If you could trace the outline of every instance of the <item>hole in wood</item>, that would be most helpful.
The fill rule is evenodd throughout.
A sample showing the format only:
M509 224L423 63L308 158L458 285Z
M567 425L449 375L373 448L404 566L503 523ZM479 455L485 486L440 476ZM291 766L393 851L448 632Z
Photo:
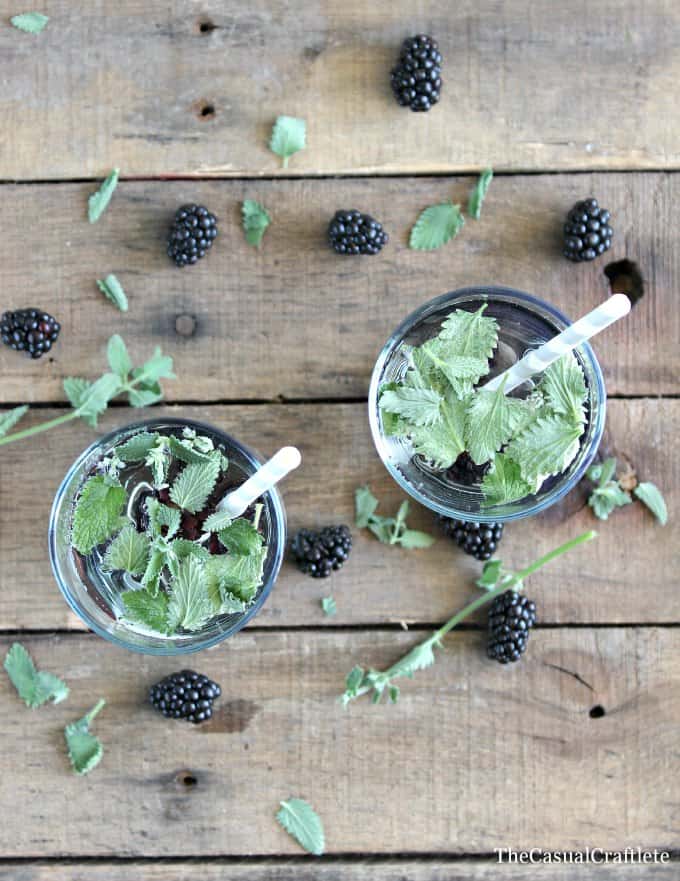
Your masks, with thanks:
M202 34L207 34L213 32L218 27L212 21L208 20L204 20L199 22L199 32Z
M190 337L195 334L197 322L195 316L187 313L183 313L176 316L175 321L175 329L177 334L184 337Z
M188 771L181 771L176 775L176 779L177 783L186 788L191 788L197 785L198 781L196 777L192 773Z
M610 263L604 268L604 272L609 281L611 293L624 293L634 306L644 295L644 281L638 265L634 262L627 259Z
M603 706L599 704L594 706L590 709L589 714L590 718L597 719L601 718L605 716L606 712Z
M215 109L214 105L209 103L201 104L200 111L200 116L205 119L213 117L215 114Z

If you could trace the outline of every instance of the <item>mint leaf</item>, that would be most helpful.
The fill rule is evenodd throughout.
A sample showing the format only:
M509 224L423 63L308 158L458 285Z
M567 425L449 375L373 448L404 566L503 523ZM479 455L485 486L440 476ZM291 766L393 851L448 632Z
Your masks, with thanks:
M10 410L4 413L0 416L0 437L3 437L16 424L17 424L29 409L28 405L21 405Z
M157 441L148 451L145 458L145 464L152 471L154 487L158 489L165 485L167 477L167 473L170 463L170 458L167 447L162 437L159 442Z
M414 450L430 462L435 469L444 469L450 467L465 449L464 437L467 401L459 400L453 393L449 393L440 408L440 421L431 427L411 429L410 435Z
M195 513L203 508L214 487L220 472L220 462L215 458L206 462L187 465L175 480L170 490L170 499L181 508L191 513Z
M393 390L387 390L381 395L379 404L381 409L399 416L418 426L429 426L435 423L440 417L440 404L442 399L438 392L431 389L401 386Z
M63 388L68 399L74 409L78 409L84 401L93 383L83 378L75 377L68 377L63 380Z
M107 409L109 401L113 399L122 389L121 379L113 373L106 373L93 383L85 385L87 381L76 378L68 378L64 380L64 387L70 401L73 393L74 399L80 401L75 409L77 413L90 427L97 427L98 417Z
M192 441L187 439L180 439L172 435L167 437L167 443L172 454L182 461L188 464L204 463L210 459L210 452L202 452L194 448Z
M436 338L419 347L419 353L444 375L458 397L465 397L471 393L474 385L480 378L489 372L488 359L467 355L456 354L454 345L448 340L444 338Z
M222 511L217 511L206 519L203 525L205 532L218 532L225 529L232 523L233 519L231 515L229 515Z
M602 462L593 464L587 469L586 477L594 483L604 485L613 479L616 473L617 463L616 458L608 458Z
M377 499L371 492L367 485L356 489L355 494L355 523L358 528L363 528L367 527L373 514L376 510L379 504Z
M651 511L661 525L665 526L668 520L668 514L666 504L662 494L656 485L650 482L641 482L633 491L634 495Z
M433 538L425 533L408 529L406 524L409 508L409 503L406 499L400 506L396 517L383 517L375 513L379 503L366 486L355 490L356 523L357 527L362 528L366 527L383 543L392 545L399 544L406 548L423 548L428 547L434 542Z
M424 250L429 251L438 249L457 235L464 225L464 219L460 210L460 206L448 202L430 206L422 211L411 231L409 245L411 249Z
M289 158L297 152L305 148L306 144L306 125L305 120L288 116L278 116L273 127L269 146L272 151L283 159L282 166L287 168Z
M67 698L69 693L67 685L58 677L50 673L38 672L28 651L19 643L14 643L9 650L4 661L4 667L19 696L29 708L37 708L50 699L56 704Z
M493 560L487 560L484 565L482 576L474 582L479 586L486 590L494 589L501 575L501 570L502 564L500 560Z
M121 382L126 382L133 366L125 344L122 338L118 334L114 334L109 339L107 346L107 359L112 372L121 378Z
M29 12L23 14L15 15L10 19L13 26L18 29L31 34L38 34L43 30L49 21L49 17L37 12Z
M98 765L103 755L103 748L99 739L90 733L89 728L91 723L106 703L102 698L89 713L79 720L65 727L65 736L69 758L76 773L82 775L89 773L92 769Z
M579 448L579 439L583 431L583 424L574 425L566 416L552 415L545 417L539 417L525 430L511 441L506 450L507 455L520 465L523 478L529 482L533 483L550 475L562 473L577 455Z
M153 385L163 378L172 379L176 378L173 372L173 359L169 356L164 356L160 347L156 347L153 355L143 364L141 368L136 368L132 373L134 378L140 382L140 385Z
M162 400L163 398L163 393L162 389L158 383L150 383L130 389L128 395L128 401L131 407L139 408L150 406Z
M330 617L335 616L337 611L336 602L332 596L328 596L321 599L321 606L324 614Z
M171 553L180 561L184 561L188 556L193 556L197 557L199 561L205 562L212 558L209 552L203 545L196 542L185 539L178 538L171 542L170 547Z
M632 500L629 494L622 489L616 481L610 480L605 483L595 488L588 499L588 503L593 510L595 514L599 519L606 520L614 509L630 504Z
M292 798L280 802L281 807L276 816L278 822L301 846L306 851L318 856L324 854L325 842L325 836L322 821L308 802L298 798Z
M522 499L533 491L534 487L524 479L520 466L506 455L499 453L494 457L491 469L483 478L481 488L486 501L490 505L498 505Z
M122 312L128 312L128 302L127 297L122 286L114 274L108 274L104 280L97 279L97 285L102 293Z
M482 205L487 193L493 177L493 172L490 167L482 171L478 180L470 195L468 205L468 214L473 218L477 220L480 218Z
M211 556L206 565L206 570L210 595L214 598L217 591L223 597L227 594L232 594L245 602L252 600L262 583L264 562L267 554L267 548L263 546L258 552L247 555L240 555L232 554Z
M172 508L161 503L153 497L149 497L146 501L146 507L149 517L149 525L151 532L155 536L162 536L162 527L166 527L166 533L163 537L169 540L178 532L181 522L181 511L176 508Z
M403 547L407 549L417 549L428 548L434 543L435 539L430 535L421 531L408 529L404 529L398 539L398 543Z
M190 554L178 565L177 574L172 583L172 590L168 607L168 623L170 631L174 632L180 628L187 631L194 631L200 629L213 614L213 609L208 595L206 573L204 564L194 554Z
M123 526L125 522L122 516L122 510L127 498L126 490L120 485L111 485L103 476L96 476L88 479L79 494L73 515L72 544L82 554L89 554L95 547L108 539Z
M245 236L247 243L259 248L264 233L271 222L271 218L265 208L258 201L247 199L242 202L242 219Z
M506 396L503 391L504 382L496 391L479 389L468 403L465 434L467 450L475 464L482 465L491 459L509 439L515 431L525 409L525 405L523 401Z
M144 573L142 577L142 585L150 595L156 596L160 589L160 580L162 571L166 563L166 553L164 549L153 547Z
M90 223L95 223L101 216L106 209L110 201L118 182L119 173L119 169L115 168L104 181L98 190L89 197L88 204L88 217Z
M131 437L123 444L116 448L116 453L121 460L125 462L138 462L144 460L150 451L156 444L160 436L154 432L141 431Z
M238 518L225 528L219 530L219 539L222 545L227 548L230 554L239 555L245 555L258 554L262 547L264 539L250 521L244 518Z
M141 625L166 636L168 632L168 608L169 602L167 594L159 591L155 596L146 590L129 590L122 593L121 597L125 606L126 613L125 617L132 623Z
M585 423L584 403L587 397L587 389L582 368L573 353L569 352L548 367L544 372L538 385L538 389L543 395L549 407L556 413L565 415L574 423Z
M134 524L128 523L117 535L107 549L102 566L105 571L124 571L134 576L141 576L146 568L150 551L149 539L143 534L137 532Z
M456 355L474 357L486 360L492 357L493 352L497 345L499 328L496 319L485 315L486 303L474 312L461 309L454 310L442 324L439 338L450 341L450 353Z

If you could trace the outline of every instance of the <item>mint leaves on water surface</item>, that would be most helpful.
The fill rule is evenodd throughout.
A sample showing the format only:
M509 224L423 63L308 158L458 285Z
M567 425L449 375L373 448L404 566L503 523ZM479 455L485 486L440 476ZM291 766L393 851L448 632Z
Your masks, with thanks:
M383 543L390 545L398 544L407 549L427 548L433 544L435 539L426 533L408 528L406 522L409 510L409 502L406 500L401 504L395 517L384 517L377 514L378 501L367 486L358 488L355 492L355 520L357 528L367 528Z
M117 186L119 175L119 169L115 168L102 183L99 189L90 196L88 202L88 218L90 223L95 223L99 219L106 209Z
M286 169L290 157L306 147L306 122L302 119L283 115L277 117L272 130L269 146L274 153L282 158L282 165Z
M280 802L281 807L276 816L277 820L284 830L297 840L301 847L308 852L318 856L324 854L325 844L325 835L322 821L309 803L299 798L291 798Z
M64 731L68 755L74 770L79 775L85 775L95 768L99 763L103 755L103 747L100 740L90 732L90 724L105 705L105 701L101 698L96 705L82 718L66 726Z
M19 696L29 708L37 708L49 700L56 704L67 698L69 693L66 683L54 674L38 671L28 651L19 643L14 643L9 650L4 661L4 667Z
M120 484L112 484L105 476L95 476L88 479L79 494L73 517L71 544L82 554L88 554L98 545L112 537L124 525L123 510L127 497L125 490Z
M46 26L49 20L49 17L37 12L30 12L12 16L10 20L14 27L27 33L36 34L40 33Z

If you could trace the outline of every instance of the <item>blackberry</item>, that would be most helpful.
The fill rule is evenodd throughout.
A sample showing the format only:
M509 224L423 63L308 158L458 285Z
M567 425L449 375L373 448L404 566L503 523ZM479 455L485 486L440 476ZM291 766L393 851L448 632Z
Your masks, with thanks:
M57 340L61 327L54 317L33 307L19 310L4 312L0 320L0 334L4 343L13 349L26 352L32 359L37 359L50 350L53 344Z
M536 621L536 604L513 590L508 590L494 599L489 611L488 619L489 629L489 638L487 650L488 657L503 664L518 661L526 649L530 631Z
M189 264L195 264L211 247L218 233L216 217L205 207L193 204L181 206L177 211L170 232L167 253L174 261L177 266L182 267Z
M373 255L379 253L388 240L388 236L379 222L369 215L363 214L357 210L337 210L329 225L328 234L330 245L338 253L344 255Z
M493 522L489 523L469 522L440 516L445 533L456 542L463 551L481 561L485 561L491 558L501 540L503 533L503 523Z
M186 720L198 724L211 718L212 714L213 701L221 695L221 687L207 677L192 670L183 670L166 677L151 687L149 694L150 703L166 717Z
M391 86L397 102L403 106L409 106L414 112L428 112L439 100L442 83L441 76L441 66L442 58L437 43L431 36L419 35L404 40L398 62L391 72Z
M350 530L346 525L326 527L319 532L306 529L302 529L294 536L291 548L293 556L300 570L305 573L315 578L324 578L329 576L333 570L339 570L348 558L352 547L352 538Z
M563 254L570 260L574 262L580 262L593 260L610 248L613 231L609 225L610 217L610 211L600 208L597 200L593 197L577 202L569 212L564 227L565 240Z
M446 477L458 483L468 486L473 486L479 484L491 467L491 462L487 462L481 465L476 465L467 452L462 452L454 463L446 472Z

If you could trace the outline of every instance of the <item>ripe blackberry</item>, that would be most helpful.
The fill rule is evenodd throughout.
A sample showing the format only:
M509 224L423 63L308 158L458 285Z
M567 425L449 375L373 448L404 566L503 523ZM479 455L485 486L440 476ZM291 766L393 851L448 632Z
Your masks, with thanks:
M536 604L513 590L508 590L494 599L489 611L488 619L489 629L489 638L487 650L488 657L503 664L518 661L526 649L530 631L536 621Z
M195 264L211 247L218 233L216 217L203 206L189 204L181 207L177 210L170 233L167 253L174 261L177 266L182 267L189 264Z
M300 570L305 573L315 578L324 578L329 576L333 570L339 570L348 558L352 547L352 537L349 528L345 525L326 527L319 532L306 529L302 529L294 536L291 548L293 556Z
M33 307L19 310L4 312L0 320L0 333L3 343L18 351L25 351L32 359L37 359L50 350L53 344L57 340L61 327L54 317Z
M468 522L462 520L452 519L440 516L445 533L456 542L463 551L481 561L485 561L491 558L501 540L503 533L503 523L490 523Z
M442 83L441 76L441 66L442 58L437 43L431 36L419 35L404 40L398 62L391 72L391 86L397 102L403 106L410 106L411 110L417 112L428 112L439 100Z
M183 670L166 677L151 687L149 694L150 703L167 718L181 718L196 724L198 724L211 718L212 714L213 701L221 695L221 689L219 685L205 676L190 670Z
M468 486L473 486L479 484L491 467L491 462L487 462L481 465L475 463L467 452L462 452L454 463L446 472L446 477L455 482Z
M593 260L610 248L613 231L609 225L610 217L610 211L600 208L597 200L593 197L577 202L569 212L564 227L565 240L563 254L570 260L574 262L580 262Z
M373 255L379 253L388 240L388 236L379 222L369 215L363 214L357 210L337 210L330 223L328 231L328 235L331 246L337 253L344 255Z

